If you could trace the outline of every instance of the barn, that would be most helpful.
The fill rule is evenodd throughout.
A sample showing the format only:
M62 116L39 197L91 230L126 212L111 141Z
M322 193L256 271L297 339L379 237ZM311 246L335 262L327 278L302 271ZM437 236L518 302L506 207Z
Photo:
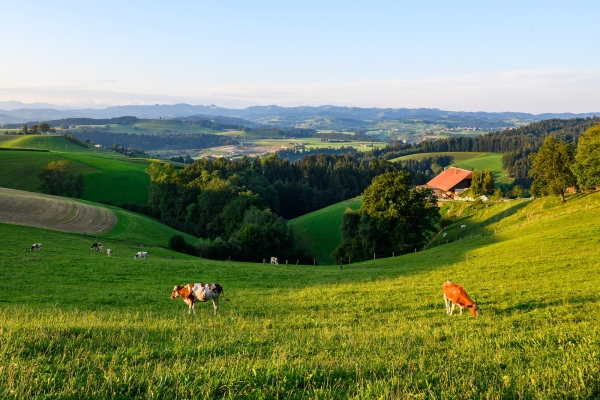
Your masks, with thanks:
M453 167L449 167L426 184L426 186L432 189L438 199L454 199L460 195L465 190L470 188L472 179L472 171Z

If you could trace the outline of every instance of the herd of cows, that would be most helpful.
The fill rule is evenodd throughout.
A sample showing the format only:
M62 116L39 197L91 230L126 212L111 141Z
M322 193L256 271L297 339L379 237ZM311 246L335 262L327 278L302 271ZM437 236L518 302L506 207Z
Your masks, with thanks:
M172 290L171 299L181 297L188 306L188 314L195 313L195 303L200 302L213 301L214 315L217 315L219 304L219 298L223 291L222 285L213 283L211 284L191 283L184 286L178 285ZM456 306L460 307L460 315L462 315L463 308L467 308L474 316L478 315L479 308L477 303L473 302L467 294L465 290L461 285L448 281L442 285L442 292L447 314L452 315ZM99 243L93 243L91 249L99 252L104 251L104 247ZM36 250L41 251L42 247L42 243L35 243L30 246L30 251ZM147 258L147 252L141 251L136 253L134 259ZM278 265L278 259L275 257L271 257L271 264ZM108 257L112 257L113 249L106 249ZM225 298L226 302L230 300Z

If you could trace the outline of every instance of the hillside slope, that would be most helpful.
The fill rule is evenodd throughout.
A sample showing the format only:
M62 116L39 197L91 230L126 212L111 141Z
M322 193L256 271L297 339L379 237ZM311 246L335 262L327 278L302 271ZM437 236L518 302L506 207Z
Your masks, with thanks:
M94 150L76 145L62 136L44 135L33 135L31 136L7 136L13 140L7 141L0 141L0 163L2 167L0 171L0 186L14 189L30 191L38 191L40 184L39 175L43 166L52 161L66 160L71 163L75 172L83 174L86 187L83 195L83 199L94 201L110 202L114 204L127 203L146 204L148 200L148 190L150 183L150 177L144 172L152 160L148 159L133 159L106 151ZM30 151L16 150L24 148L48 151Z
M318 265L329 265L337 263L331 257L331 252L341 243L341 234L340 229L342 221L342 216L346 209L358 210L362 203L362 198L353 198L321 209L291 220L289 221L289 225L294 228L296 237L315 258Z
M572 196L562 205L552 198L498 204L477 209L460 204L445 211L461 215L446 231L452 233L452 240L440 242L427 251L344 266L279 266L203 260L151 248L148 260L132 260L136 246L118 243L114 259L89 251L89 237L39 229L0 224L0 322L0 341L5 344L0 356L0 393L14 393L26 397L151 397L248 398L304 397L309 398L596 398L600 392L599 353L600 277L598 273L600 193ZM220 281L230 302L222 302L218 317L213 318L211 305L198 304L198 316L189 318L183 301L167 299L174 284ZM480 306L480 315L446 316L440 288L445 279L459 282ZM34 238L44 243L42 252L28 252L27 247ZM38 288L43 281L42 296L32 296L31 288ZM199 369L198 359L210 360Z
M115 207L67 198L4 188L0 188L0 223L34 227L57 231L93 235L97 238L103 238L154 246L167 247L169 238L175 234L183 235L187 242L192 244L196 242L197 238L166 226L151 218L123 210Z

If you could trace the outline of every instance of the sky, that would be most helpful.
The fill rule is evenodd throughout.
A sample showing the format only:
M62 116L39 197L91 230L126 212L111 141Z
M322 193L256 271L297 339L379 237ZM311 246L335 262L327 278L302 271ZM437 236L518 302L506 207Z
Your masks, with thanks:
M69 107L104 107L109 105L190 103L241 109L253 105L308 106L327 105L392 108L435 108L458 111L576 112L600 112L600 57L597 26L600 5L598 1L557 2L553 1L310 1L226 1L54 1L0 0L0 101L44 102Z

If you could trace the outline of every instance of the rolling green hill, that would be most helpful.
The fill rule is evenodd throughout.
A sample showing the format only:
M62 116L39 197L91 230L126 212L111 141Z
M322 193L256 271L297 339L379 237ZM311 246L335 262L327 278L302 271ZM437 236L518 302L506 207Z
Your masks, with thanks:
M468 169L476 169L480 170L491 169L494 173L497 184L508 184L512 183L513 179L507 176L505 171L502 168L502 154L498 153L484 153L480 156L462 161L455 161L452 165L459 168Z
M0 393L12 397L98 398L102 397L293 398L595 398L600 391L600 373L598 369L600 301L598 285L600 194L570 196L563 206L554 198L507 202L474 210L461 204L445 211L461 216L446 230L456 239L418 253L338 267L284 266L208 261L150 248L148 260L133 260L135 245L116 243L113 259L89 250L90 237L32 228L0 224L0 322ZM197 316L189 316L181 299L168 300L173 285L193 282L221 282L229 302L222 302L218 317L211 317L212 306L199 303ZM441 294L441 284L448 279L462 284L480 307L480 317L446 315ZM41 252L28 252L29 245L37 240L45 246Z
M419 161L423 159L428 157L432 157L444 155L449 155L453 157L455 163L466 161L471 159L480 157L490 153L478 152L441 152L437 153L420 153L399 157L389 161L394 162L401 160L405 160L412 159Z
M502 154L498 153L468 152L440 152L438 153L421 153L400 157L389 161L394 161L414 159L419 161L427 157L434 157L440 155L450 155L454 157L454 161L452 166L470 170L476 169L480 170L491 169L494 173L496 183L508 185L514 180L507 176L502 167Z
M323 265L329 265L337 263L330 256L332 252L341 242L341 237L340 228L342 221L342 215L347 208L358 210L363 201L359 198L356 198L341 202L294 219L290 220L289 223L294 229L296 236L314 256L318 264Z
M83 199L95 201L108 201L115 204L128 203L146 204L148 200L148 191L150 180L145 170L152 160L148 159L133 159L106 151L93 150L76 145L62 136L43 135L33 135L23 137L13 136L14 140L0 142L0 146L6 148L0 152L0 162L3 166L0 170L0 187L31 191L37 191L40 185L38 176L43 166L52 161L67 160L72 163L75 171L84 175L86 187L83 195ZM30 151L17 151L16 148L28 148L32 149L49 150L48 152ZM15 148L12 152L9 148Z
M0 188L0 223L7 223L80 234L140 245L168 247L168 240L173 234L183 235L187 242L192 244L196 242L197 238L175 230L152 218L123 210L119 208L91 202L4 188Z

